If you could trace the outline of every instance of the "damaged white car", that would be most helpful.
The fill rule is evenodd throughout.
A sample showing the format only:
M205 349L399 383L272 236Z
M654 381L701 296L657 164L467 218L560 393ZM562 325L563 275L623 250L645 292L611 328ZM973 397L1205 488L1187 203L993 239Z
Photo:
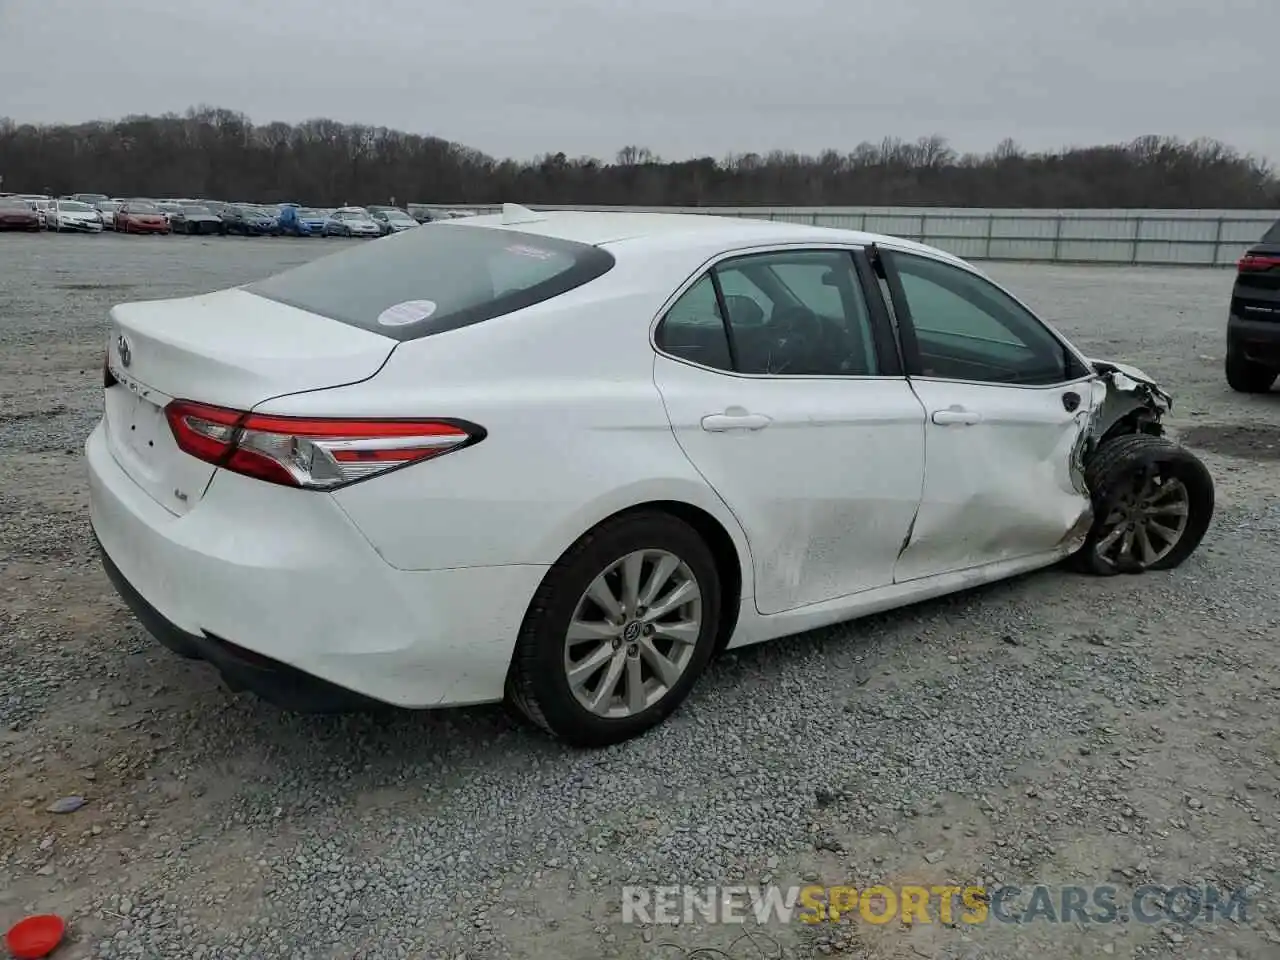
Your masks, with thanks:
M1170 397L1135 368L1088 359L1011 295L958 258L906 240L799 225L704 216L530 211L510 204L501 215L450 220L317 260L244 287L182 300L126 304L113 309L105 373L105 416L87 442L93 525L115 586L150 630L174 651L213 662L229 683L296 709L341 709L376 702L423 708L504 700L539 726L575 743L601 745L635 736L672 713L717 651L768 640L1066 561L1097 575L1174 568L1196 549L1213 515L1213 481L1199 460L1160 434Z

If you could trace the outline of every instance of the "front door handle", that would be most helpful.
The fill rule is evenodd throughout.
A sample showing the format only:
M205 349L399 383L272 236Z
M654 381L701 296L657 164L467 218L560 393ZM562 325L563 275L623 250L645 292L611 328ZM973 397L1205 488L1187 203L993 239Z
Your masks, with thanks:
M937 425L972 425L981 422L982 418L981 413L958 406L953 406L949 408L933 411L932 420Z
M724 432L734 430L744 430L755 431L765 428L772 422L770 417L760 414L752 414L740 408L731 408L723 413L704 416L701 421L702 428L709 432Z

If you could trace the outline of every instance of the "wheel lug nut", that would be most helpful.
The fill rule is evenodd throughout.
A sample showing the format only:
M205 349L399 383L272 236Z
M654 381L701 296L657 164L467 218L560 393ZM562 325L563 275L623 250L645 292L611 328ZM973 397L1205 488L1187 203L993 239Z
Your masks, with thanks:
M644 635L649 636L654 634L655 630L654 626L650 624L646 624L643 630Z

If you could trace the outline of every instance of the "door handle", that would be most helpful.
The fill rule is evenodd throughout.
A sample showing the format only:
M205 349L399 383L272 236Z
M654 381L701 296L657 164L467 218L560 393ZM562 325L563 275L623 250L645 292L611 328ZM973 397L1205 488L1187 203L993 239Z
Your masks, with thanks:
M937 425L972 425L981 422L982 416L980 412L968 410L959 406L953 406L949 408L933 411L932 420Z
M724 432L734 430L744 430L755 431L765 428L772 422L770 417L763 415L734 410L721 413L704 416L701 421L702 428L709 432Z

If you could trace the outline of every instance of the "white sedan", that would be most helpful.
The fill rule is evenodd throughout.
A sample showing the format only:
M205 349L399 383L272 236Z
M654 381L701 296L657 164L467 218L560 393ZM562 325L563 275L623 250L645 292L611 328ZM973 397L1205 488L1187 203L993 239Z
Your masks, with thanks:
M712 216L530 211L511 205L500 215L455 219L310 262L254 284L198 297L117 305L110 313L103 419L87 441L92 521L111 580L145 625L172 650L215 663L233 689L251 689L291 709L346 709L375 701L418 709L504 700L538 725L576 744L601 745L633 737L672 713L714 654L1049 566L1065 558L1095 574L1174 568L1198 546L1213 513L1213 480L1198 459L1160 434L1169 396L1136 369L1088 359L1007 292L958 258L913 242L855 232Z
M94 207L77 200L50 200L49 209L45 213L45 228L60 234L65 229L75 233L102 233L102 215Z
M99 233L104 230L103 217L92 205L78 201L63 199L51 200L46 213L46 229L57 232L69 231L74 232Z

